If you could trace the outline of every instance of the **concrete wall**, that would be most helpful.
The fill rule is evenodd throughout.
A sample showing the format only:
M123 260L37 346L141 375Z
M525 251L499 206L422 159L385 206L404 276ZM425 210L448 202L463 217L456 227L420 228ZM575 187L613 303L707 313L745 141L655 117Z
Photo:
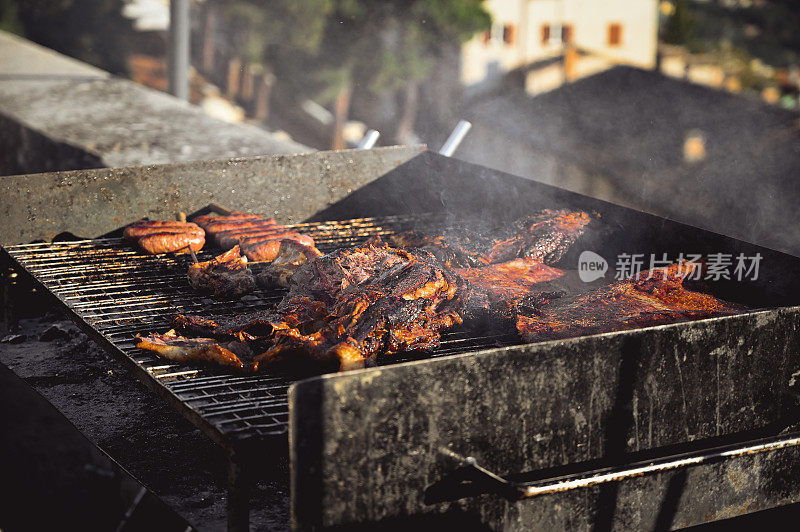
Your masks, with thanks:
M252 126L225 123L207 116L202 110L167 95L112 76L105 72L10 34L0 32L0 176L61 170L138 165L221 158L308 152L313 150L301 144L277 139L267 132Z

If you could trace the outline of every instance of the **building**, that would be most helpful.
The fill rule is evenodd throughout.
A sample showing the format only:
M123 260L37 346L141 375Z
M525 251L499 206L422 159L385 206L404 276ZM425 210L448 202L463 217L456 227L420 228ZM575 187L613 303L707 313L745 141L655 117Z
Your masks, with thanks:
M488 0L485 5L492 15L494 22L491 30L476 36L462 47L461 81L468 91L476 92L497 85L510 70L525 69L525 84L529 93L537 93L552 89L562 84L566 78L574 79L595 73L617 64L624 64L647 68L655 67L658 32L657 0L502 0ZM566 64L556 60L565 55L565 49L572 49L575 53L567 56ZM569 71L565 76L565 65Z
M691 83L647 70L618 66L532 98L519 88L507 88L475 97L461 111L474 126L457 153L460 158L613 202L623 204L800 256L800 113L770 105L759 99Z

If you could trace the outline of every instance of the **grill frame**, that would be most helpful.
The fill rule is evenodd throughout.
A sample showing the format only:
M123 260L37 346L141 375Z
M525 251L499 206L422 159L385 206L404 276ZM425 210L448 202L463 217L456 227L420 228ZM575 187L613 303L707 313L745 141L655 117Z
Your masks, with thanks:
M273 438L284 439L288 433L289 418L288 387L302 379L279 373L237 374L223 368L182 364L169 361L135 348L134 334L165 331L169 326L169 318L178 313L215 315L268 309L280 300L285 289L264 290L241 299L216 300L199 294L188 286L185 273L192 259L187 255L145 255L120 238L111 237L76 241L15 245L2 248L5 257L42 291L54 297L73 322L110 353L123 361L145 385L159 395L228 452ZM429 214L293 224L286 227L313 236L322 252L327 252L364 241L373 236L386 236L432 223L442 223L442 218ZM467 353L483 348L521 344L516 334L489 333L482 336L470 331L445 331L440 346L432 351L405 353L377 363L383 365L433 357ZM207 260L220 252L215 249L203 249L197 259ZM264 265L256 263L250 266L257 273Z
M607 257L621 252L636 253L689 251L702 252L763 253L765 263L782 265L774 271L764 272L759 282L728 287L722 282L716 295L728 299L726 292L739 296L735 300L757 307L771 307L754 318L787 320L797 331L800 293L800 259L718 234L483 167L415 150L380 149L372 150L202 162L123 169L101 169L5 178L0 186L0 209L10 215L12 224L0 228L0 242L5 244L52 237L61 230L83 235L101 234L144 215L162 219L171 218L177 210L191 211L213 201L254 212L273 214L281 223L430 212L498 216L508 220L542 208L571 208L602 212L606 224L616 229L616 235L590 235L588 249L602 250ZM245 529L247 522L248 464L253 457L249 445L218 439L213 432L209 436L229 452L229 527ZM413 367L443 368L450 363L474 364L481 360L502 359L508 354L532 351L552 357L569 342L562 341L509 349L492 349L396 366L401 372L383 371L394 378ZM326 385L352 379L369 388L374 397L381 397L380 381L371 379L375 370L303 380L309 391L322 382ZM316 483L300 493L293 477L292 498L307 500L321 495L322 486ZM302 430L307 443L329 437L308 419ZM266 442L279 441L279 449L285 454L286 441L282 438L252 439L263 461ZM679 333L712 326L711 320L668 326ZM193 410L169 396L165 398L191 421L199 424ZM617 333L620 339L652 334L655 328ZM292 475L308 475L309 469L292 458ZM312 394L303 395L303 403L319 410ZM292 454L299 444L299 432L289 436ZM753 507L744 504L727 516L750 512ZM320 456L306 455L303 462L317 466ZM161 390L149 377L142 380L160 396ZM500 473L521 470L490 463ZM375 464L366 462L360 470L368 476ZM78 321L80 327L107 348L106 344ZM497 386L504 377L498 374L486 385ZM729 501L717 498L713 504L727 509ZM585 511L578 500L569 512ZM583 337L574 341L591 344L594 337ZM366 435L374 427L356 425ZM291 389L300 400L300 386ZM572 405L571 399L563 400L564 409ZM79 219L72 213L81 211L87 215ZM621 416L627 406L620 401ZM727 228L717 225L715 229L724 232ZM430 414L423 410L417 419ZM724 321L740 321L737 316ZM448 374L439 375L449 381Z

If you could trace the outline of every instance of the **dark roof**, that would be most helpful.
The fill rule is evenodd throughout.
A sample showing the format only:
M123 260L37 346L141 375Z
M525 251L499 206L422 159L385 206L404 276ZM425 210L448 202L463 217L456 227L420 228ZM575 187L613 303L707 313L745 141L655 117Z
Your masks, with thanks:
M800 254L800 114L768 105L757 98L734 94L630 67L616 67L532 98L520 90L506 90L471 101L469 114L476 122L505 132L506 136L517 137L561 159L608 176L628 200L644 208L676 219ZM706 159L695 163L683 162L683 145L687 134L696 129L705 139Z

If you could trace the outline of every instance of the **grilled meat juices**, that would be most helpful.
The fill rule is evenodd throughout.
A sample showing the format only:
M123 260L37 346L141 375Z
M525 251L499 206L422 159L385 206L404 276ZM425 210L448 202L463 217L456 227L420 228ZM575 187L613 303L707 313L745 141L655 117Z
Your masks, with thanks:
M126 227L123 233L123 238L137 243L144 253L157 254L175 252L187 252L191 249L196 252L203 248L205 241L205 231L195 223L174 221L160 221L140 220Z

